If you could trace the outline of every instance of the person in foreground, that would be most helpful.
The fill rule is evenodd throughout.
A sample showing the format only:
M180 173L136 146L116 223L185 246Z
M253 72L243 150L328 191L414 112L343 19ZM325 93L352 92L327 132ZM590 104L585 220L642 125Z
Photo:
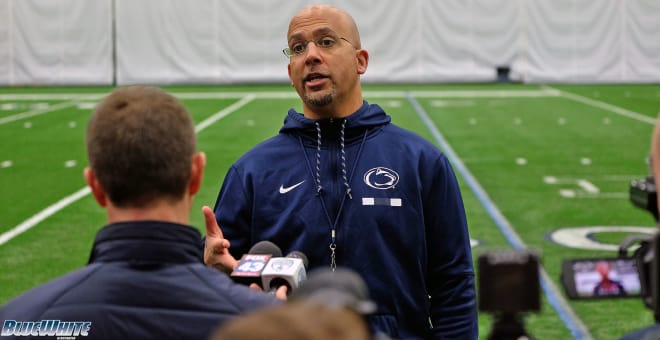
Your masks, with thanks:
M86 138L87 152L90 164L84 171L84 177L96 201L106 210L108 224L98 232L87 266L35 288L6 303L0 310L0 318L3 322L2 335L45 335L69 337L84 336L95 339L206 339L218 324L245 312L279 303L274 297L233 283L228 276L204 265L200 246L201 234L188 224L193 197L199 190L205 165L205 154L196 152L195 132L190 114L174 97L155 87L130 86L115 90L97 106L89 122ZM211 208L205 207L213 220ZM278 292L281 298L287 292Z
M244 255L253 244L261 240L268 240L278 245L283 252L300 251L308 255L309 268L345 266L362 274L378 309L369 319L372 328L393 338L435 338L474 339L478 338L476 302L471 248L463 202L454 172L446 156L427 140L395 125L381 107L363 100L360 78L367 70L370 55L362 47L357 27L351 16L343 10L325 5L314 5L301 9L290 21L284 53L289 57L288 72L291 83L302 100L303 113L290 109L278 135L254 147L232 165L225 176L214 209L217 220L226 239L207 234L205 263L216 268L231 267L231 255Z

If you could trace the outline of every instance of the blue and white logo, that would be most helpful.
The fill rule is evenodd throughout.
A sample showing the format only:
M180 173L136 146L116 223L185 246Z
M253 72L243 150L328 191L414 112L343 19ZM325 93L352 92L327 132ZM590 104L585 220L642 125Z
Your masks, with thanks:
M364 175L364 182L370 187L376 189L387 189L394 188L399 181L399 177L398 173L390 169L383 167L378 167L368 170Z
M87 337L91 327L92 322L84 321L71 321L51 320L29 321L4 320L2 329L0 336L29 336L33 337L42 336L56 336L60 339L73 339L79 336Z

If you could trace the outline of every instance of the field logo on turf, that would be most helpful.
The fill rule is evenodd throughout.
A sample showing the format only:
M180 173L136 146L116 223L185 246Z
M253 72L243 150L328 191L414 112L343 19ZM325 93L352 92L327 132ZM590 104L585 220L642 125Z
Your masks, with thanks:
M598 241L595 235L599 233L611 233L615 232L631 234L646 234L651 235L657 231L657 227L627 226L586 226L582 227L568 227L555 230L546 235L547 239L551 242L567 247L571 248L593 250L618 251L620 245ZM636 249L638 247L631 247L630 250Z

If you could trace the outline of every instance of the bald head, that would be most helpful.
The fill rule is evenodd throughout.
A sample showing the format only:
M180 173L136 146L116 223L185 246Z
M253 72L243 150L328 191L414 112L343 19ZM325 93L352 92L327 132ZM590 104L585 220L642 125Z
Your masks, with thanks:
M291 19L287 34L287 41L298 30L314 23L324 22L330 27L335 27L340 35L348 39L356 49L361 49L361 44L360 37L356 23L349 13L341 9L328 5L312 5L303 8Z

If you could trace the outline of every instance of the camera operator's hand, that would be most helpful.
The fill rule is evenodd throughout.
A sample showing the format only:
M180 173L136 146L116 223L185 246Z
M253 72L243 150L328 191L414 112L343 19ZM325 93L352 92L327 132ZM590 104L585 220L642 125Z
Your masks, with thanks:
M204 262L207 266L212 267L228 274L230 274L236 266L238 262L229 252L230 242L224 238L219 226L217 223L214 212L207 206L205 206L201 209L204 215L206 227L206 233L204 253Z

